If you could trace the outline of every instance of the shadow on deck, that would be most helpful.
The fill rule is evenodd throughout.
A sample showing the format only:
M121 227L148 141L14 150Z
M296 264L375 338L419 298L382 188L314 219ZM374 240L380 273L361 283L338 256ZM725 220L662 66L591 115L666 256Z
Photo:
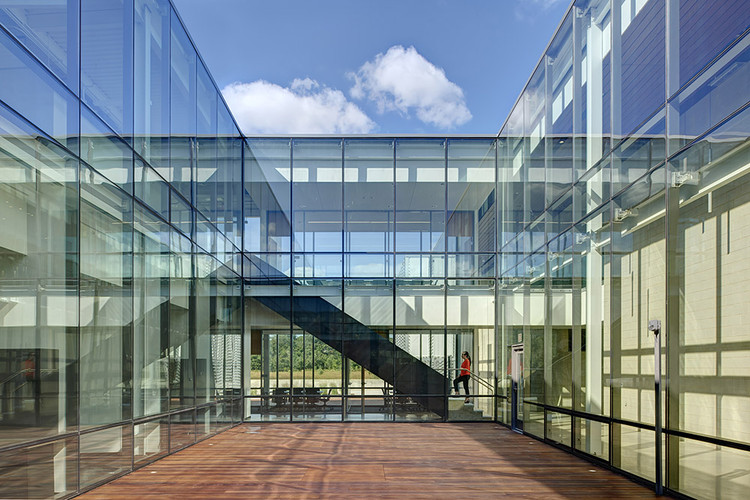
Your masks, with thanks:
M300 423L262 423L241 425L84 494L82 498L97 499L166 497L173 498L315 498L328 497L353 498L575 498L655 498L652 491L625 478L557 449L493 423Z

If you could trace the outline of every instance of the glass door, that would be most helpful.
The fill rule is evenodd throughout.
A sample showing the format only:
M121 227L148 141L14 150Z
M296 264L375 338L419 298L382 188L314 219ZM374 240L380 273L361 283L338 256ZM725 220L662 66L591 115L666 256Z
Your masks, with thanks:
M511 429L518 431L523 431L523 390L524 386L523 375L523 344L512 346L511 371L511 379L512 383L511 392Z

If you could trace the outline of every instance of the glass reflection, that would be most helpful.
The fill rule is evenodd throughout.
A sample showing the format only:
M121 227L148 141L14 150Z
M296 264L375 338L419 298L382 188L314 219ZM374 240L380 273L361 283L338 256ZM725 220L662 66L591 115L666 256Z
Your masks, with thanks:
M78 251L79 245L78 160L39 131L32 128L0 105L0 161L3 181L0 185L0 218L4 230L0 232L0 378L0 445L11 445L77 430L78 422L78 330L79 316Z
M87 427L118 422L132 417L132 326L133 320L132 297L132 232L133 202L131 198L90 169L81 168L80 243L81 264L80 271L80 427Z
M81 31L80 35L81 65L81 99L118 134L125 137L131 137L133 129L133 0L80 0Z
M394 186L394 141L389 139L383 140L350 140L344 142L344 174L345 250L353 252L384 252L393 251Z
M445 182L446 178L445 165L445 140L419 140L399 139L396 143L395 197L396 201L396 252L442 252L445 248Z

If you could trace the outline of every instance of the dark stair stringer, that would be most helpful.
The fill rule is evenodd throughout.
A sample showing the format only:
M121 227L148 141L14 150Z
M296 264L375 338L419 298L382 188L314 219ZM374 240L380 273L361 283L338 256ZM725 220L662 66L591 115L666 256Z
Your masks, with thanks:
M447 394L448 380L440 373L397 346L381 335L320 297L308 296L289 297L269 296L252 296L255 300L291 321L296 325L319 339L390 384L399 392L410 396L413 400L434 413L446 418L445 398L439 396ZM430 394L432 397L420 396Z

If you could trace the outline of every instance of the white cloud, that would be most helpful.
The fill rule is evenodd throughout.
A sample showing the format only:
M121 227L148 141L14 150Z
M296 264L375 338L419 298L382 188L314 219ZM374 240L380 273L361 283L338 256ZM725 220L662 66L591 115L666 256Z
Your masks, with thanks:
M419 120L425 123L446 128L458 126L468 122L472 116L465 103L463 91L459 86L447 79L444 70L435 66L418 53L414 47L405 48L398 45L392 47L384 54L378 54L374 59L363 64L356 73L348 74L355 82L350 92L351 96L356 99L369 99L375 102L380 113L396 110L407 116L413 110Z
M227 86L221 91L244 133L249 134L313 134L336 133L367 133L372 131L376 125L357 105L348 101L343 92L325 86L309 78L295 79L288 88L262 80L249 83L234 83Z

